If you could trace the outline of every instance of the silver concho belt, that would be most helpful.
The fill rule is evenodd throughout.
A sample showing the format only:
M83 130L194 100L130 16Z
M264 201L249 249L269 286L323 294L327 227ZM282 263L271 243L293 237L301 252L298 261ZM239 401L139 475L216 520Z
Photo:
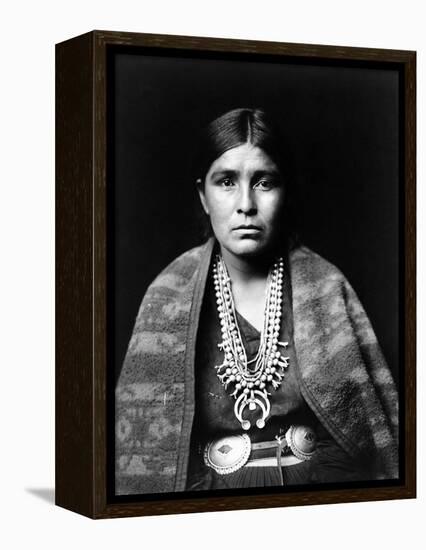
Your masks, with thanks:
M231 435L216 439L206 444L204 451L204 463L221 475L233 473L243 467L276 466L289 466L310 459L314 454L317 443L316 433L309 427L301 425L292 425L283 436L277 436L275 440L269 441L252 443L248 434ZM271 456L254 458L259 452L268 454L268 449Z

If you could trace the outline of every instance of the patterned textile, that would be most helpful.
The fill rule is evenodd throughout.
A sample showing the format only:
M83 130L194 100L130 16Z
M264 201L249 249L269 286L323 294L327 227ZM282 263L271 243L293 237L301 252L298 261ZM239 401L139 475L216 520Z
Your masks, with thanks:
M194 365L197 329L214 242L211 238L206 244L186 252L169 265L150 285L141 304L116 390L116 458L115 493L121 495L168 492L185 490L191 435L195 404L194 387ZM376 466L373 479L398 478L398 449L397 445L398 401L394 383L366 314L349 283L337 268L306 247L298 247L288 254L291 277L294 336L300 386L303 397L330 434L352 456L369 456Z

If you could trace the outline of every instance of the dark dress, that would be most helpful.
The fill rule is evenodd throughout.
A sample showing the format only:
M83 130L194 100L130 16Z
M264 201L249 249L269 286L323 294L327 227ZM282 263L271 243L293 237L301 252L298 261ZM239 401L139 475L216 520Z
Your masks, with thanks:
M191 449L186 490L203 490L309 484L321 482L349 481L368 478L361 464L350 457L332 438L320 423L303 398L297 377L292 331L291 295L287 276L285 280L280 340L289 342L285 353L290 359L282 385L276 390L271 390L271 412L263 429L256 428L253 416L252 427L247 432L252 442L271 441L277 436L282 436L292 424L309 426L315 431L318 442L314 457L310 460L281 468L281 474L277 466L265 467L244 467L233 473L221 475L204 464L203 451L208 441L228 435L245 433L234 414L234 399L219 381L214 367L223 362L223 353L218 348L221 336L212 281L209 277L197 338L195 385L196 402L193 429L191 435ZM259 347L260 333L237 312L237 318L248 360L255 356Z

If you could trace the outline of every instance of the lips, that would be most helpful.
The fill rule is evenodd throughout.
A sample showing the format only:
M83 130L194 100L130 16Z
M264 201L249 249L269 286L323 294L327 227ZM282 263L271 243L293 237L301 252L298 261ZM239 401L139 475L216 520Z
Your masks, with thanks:
M234 228L234 230L252 230L259 231L262 229L258 226L256 226L252 224L247 224L249 225L241 225Z

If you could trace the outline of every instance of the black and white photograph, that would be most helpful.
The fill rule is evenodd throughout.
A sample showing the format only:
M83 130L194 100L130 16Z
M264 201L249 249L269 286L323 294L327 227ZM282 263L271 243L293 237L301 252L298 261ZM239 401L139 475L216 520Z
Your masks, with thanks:
M361 0L281 1L216 0L104 1L25 1L2 4L2 85L0 89L2 267L1 272L2 350L2 511L1 548L57 550L144 548L159 550L263 550L267 544L295 550L413 550L423 538L426 509L424 376L426 307L425 188L425 110L426 38L422 3Z
M405 405L400 389L404 373L404 175L403 75L397 63L262 55L257 56L117 46L108 53L107 95L108 137L107 181L108 261L108 372L113 409L110 418L110 492L113 500L183 494L192 498L387 486L400 483L404 476L401 413Z

